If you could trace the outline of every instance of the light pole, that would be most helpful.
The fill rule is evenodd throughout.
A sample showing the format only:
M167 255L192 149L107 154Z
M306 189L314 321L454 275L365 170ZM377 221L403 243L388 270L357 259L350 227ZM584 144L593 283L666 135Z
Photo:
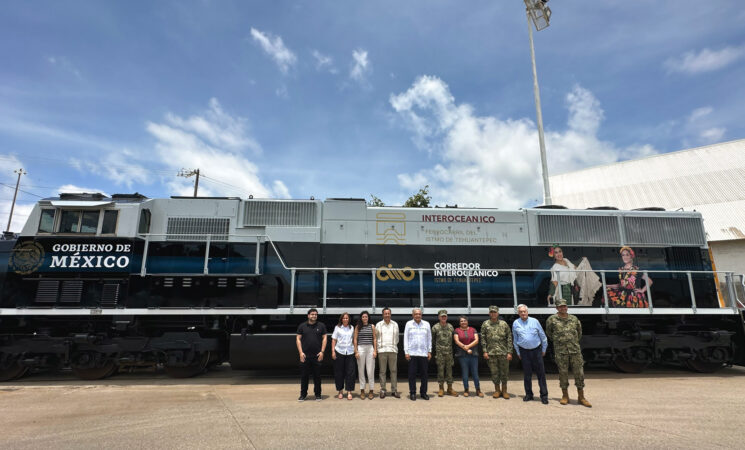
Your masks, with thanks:
M532 67L533 73L533 83L536 108L538 133L542 168L542 173L544 189L544 205L551 205L552 201L550 191L543 125L540 98L539 86L538 84L532 28L531 23L534 25L537 31L548 28L551 14L551 10L546 4L549 0L524 0L528 24Z
M27 174L22 167L21 169L14 170L14 173L18 174L18 176L13 199L11 206L6 232L10 232L11 223L15 205L17 197L17 194L19 187L21 176Z
M176 175L183 177L188 178L192 176L196 176L194 188L194 192L193 197L197 197L199 179L200 173L200 169L199 168L192 170L183 169Z

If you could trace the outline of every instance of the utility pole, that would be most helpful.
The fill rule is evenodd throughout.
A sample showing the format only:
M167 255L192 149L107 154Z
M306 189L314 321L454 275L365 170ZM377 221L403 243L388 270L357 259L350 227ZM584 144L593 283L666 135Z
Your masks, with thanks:
M27 174L22 167L19 169L14 171L18 176L13 199L11 206L6 232L10 232L11 223L14 210L15 203L17 198L17 194L19 187L21 176Z
M194 192L193 197L197 197L200 172L199 168L193 170L192 169L186 170L188 169L183 169L176 175L183 177L188 178L192 176L196 176L194 188Z

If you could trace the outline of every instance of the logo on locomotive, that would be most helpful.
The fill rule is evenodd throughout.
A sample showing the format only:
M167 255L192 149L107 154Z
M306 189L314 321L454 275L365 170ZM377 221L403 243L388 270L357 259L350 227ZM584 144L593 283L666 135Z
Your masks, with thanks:
M22 275L27 275L32 273L39 269L43 263L45 254L43 246L39 243L34 241L27 241L15 247L12 252L9 262L10 268L16 273Z

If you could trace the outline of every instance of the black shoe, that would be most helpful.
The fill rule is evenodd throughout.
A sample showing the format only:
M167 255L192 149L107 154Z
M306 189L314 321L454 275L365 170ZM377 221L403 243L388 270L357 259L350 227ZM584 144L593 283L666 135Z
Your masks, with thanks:
M298 402L302 402L305 401L306 397L307 396L302 395L300 397L299 395Z
M535 398L531 395L525 395L523 398L523 400L524 402L531 401Z
M315 397L315 401L320 401L322 400L322 396L320 395L316 395Z
M429 400L429 396L425 393L421 394L420 393L420 397L424 400Z
M544 404L549 404L549 402L547 398L541 398L541 402Z
M410 397L409 395L410 400L415 401L416 399L416 395L414 394L410 394Z
M386 391L382 390L381 392L380 390L380 396L379 394L380 399L384 399L386 395Z
M400 394L399 392L395 392L391 395L394 395L392 396L398 399L400 398Z

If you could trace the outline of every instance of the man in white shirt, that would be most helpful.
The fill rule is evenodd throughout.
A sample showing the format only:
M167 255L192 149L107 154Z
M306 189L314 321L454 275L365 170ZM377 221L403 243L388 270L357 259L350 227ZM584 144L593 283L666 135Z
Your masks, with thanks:
M386 307L382 310L383 320L375 324L378 354L379 375L381 388L380 395L381 400L386 397L386 373L389 368L390 371L392 395L396 398L400 398L400 394L397 390L397 357L399 338L399 327L397 323L391 320L391 312L390 308Z
M422 320L422 311L418 308L413 308L412 313L413 319L406 323L404 334L404 350L406 359L408 362L408 371L410 400L416 400L416 379L418 374L421 378L420 393L420 397L425 400L429 400L427 393L428 372L427 374L428 363L431 358L432 344L432 338L431 329L428 322Z

